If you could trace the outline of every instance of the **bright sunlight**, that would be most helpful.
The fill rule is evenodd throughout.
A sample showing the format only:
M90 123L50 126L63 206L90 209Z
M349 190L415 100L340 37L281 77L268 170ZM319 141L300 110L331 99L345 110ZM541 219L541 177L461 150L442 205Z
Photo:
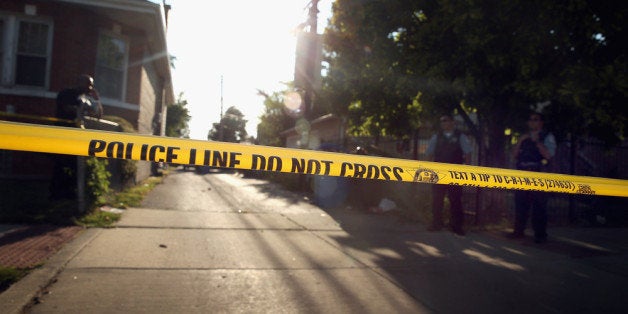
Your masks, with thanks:
M259 117L263 110L263 98L256 93L258 89L270 93L285 89L284 83L293 81L296 38L294 32L295 28L307 19L309 0L239 1L211 1L171 0L166 2L172 6L169 17L168 36L169 52L176 57L173 73L173 81L176 96L183 91L192 118L190 122L190 138L205 140L213 122L219 122L221 105L221 75L223 79L222 87L223 111L233 105L243 112L247 121L247 132L255 137ZM330 15L331 0L320 0L319 5L318 31L322 32Z

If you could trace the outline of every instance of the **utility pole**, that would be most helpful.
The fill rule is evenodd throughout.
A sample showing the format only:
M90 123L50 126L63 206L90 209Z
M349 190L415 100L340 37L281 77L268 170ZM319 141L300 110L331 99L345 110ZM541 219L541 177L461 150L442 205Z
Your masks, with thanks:
M312 112L314 104L314 92L317 88L320 74L320 37L317 32L317 16L319 12L318 7L319 0L311 0L309 8L307 21L301 25L302 28L297 41L297 51L295 69L295 87L301 92L303 107L303 117L307 120L313 119Z
M309 15L310 33L317 34L317 14L319 13L318 6L318 1L320 0L312 0L312 4L309 11Z
M306 69L307 80L306 87L304 94L305 113L304 114L307 120L313 119L312 113L314 105L314 88L313 84L316 76L314 72L318 67L315 63L317 59L318 40L317 39L317 28L318 0L312 0L310 9L309 10L309 36L307 37L309 40L307 55L308 54Z
M219 130L219 137L220 141L224 141L223 118L223 75L221 75L220 88L220 111Z

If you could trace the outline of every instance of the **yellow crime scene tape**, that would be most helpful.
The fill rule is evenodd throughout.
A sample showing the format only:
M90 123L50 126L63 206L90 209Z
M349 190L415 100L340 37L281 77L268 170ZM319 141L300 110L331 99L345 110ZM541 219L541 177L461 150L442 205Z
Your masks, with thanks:
M463 186L595 195L617 196L628 197L628 180L545 173L466 165L450 164L404 159L388 158L319 151L185 139L50 126L0 121L0 149L125 159L237 169L331 176L361 179L375 179L389 181L458 185Z
M0 117L2 117L12 119L23 119L35 121L39 121L51 123L59 122L70 125L75 125L76 123L74 120L64 119L53 117L41 116L21 114L13 113L9 113L0 111Z

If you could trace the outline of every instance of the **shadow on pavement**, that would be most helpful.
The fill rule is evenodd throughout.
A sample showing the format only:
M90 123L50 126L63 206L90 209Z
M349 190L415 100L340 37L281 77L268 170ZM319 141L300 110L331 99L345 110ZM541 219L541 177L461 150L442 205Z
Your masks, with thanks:
M628 296L625 286L628 281L628 268L625 256L628 249L628 232L624 229L607 229L550 228L549 242L540 245L533 242L531 237L515 240L507 239L503 231L487 232L471 232L462 237L446 231L428 233L420 223L400 221L395 215L376 214L344 207L324 209L340 226L343 230L310 230L328 243L399 287L421 303L437 312L454 313L493 312L497 313L580 312L600 311L605 312L626 312L628 307L625 301ZM285 190L273 183L251 178L246 184L254 187L268 198L282 198L294 203L303 201L303 196ZM339 289L344 285L338 282Z

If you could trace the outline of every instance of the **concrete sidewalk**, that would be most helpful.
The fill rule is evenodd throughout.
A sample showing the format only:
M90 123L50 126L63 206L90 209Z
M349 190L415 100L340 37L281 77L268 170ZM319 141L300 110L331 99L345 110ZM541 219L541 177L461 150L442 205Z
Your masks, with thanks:
M142 208L129 208L114 228L85 230L65 245L42 266L0 295L0 313L111 313L162 312L333 313L622 313L628 312L628 229L576 228L549 228L549 243L535 245L530 237L515 241L506 238L504 232L469 232L464 238L445 231L430 233L420 224L400 221L396 216L348 209L323 210L299 198L278 194L276 187L264 182L224 174L198 175L182 172L171 174L146 197Z
M22 313L30 305L37 302L38 298L45 292L45 288L52 284L56 277L64 268L71 259L80 252L84 245L93 239L93 238L101 229L89 229L84 232L77 232L73 237L65 237L66 242L60 242L52 236L48 235L43 238L40 242L53 251L53 254L42 259L41 256L35 260L42 265L31 272L25 277L0 294L0 313ZM12 251L11 255L18 256L22 260L33 260L31 251L27 247L25 251L21 245L31 239L25 238L20 241L14 243L18 244L10 250ZM3 236L11 235L10 231L15 231L15 227L5 225L4 228L7 232ZM19 230L25 230L29 226L20 226Z
M346 210L326 213L292 215L185 212L136 208L128 210L115 229L88 229L66 245L41 267L0 295L0 313L20 313L26 305L43 301L35 310L47 312L63 306L64 312L153 311L160 312L203 311L209 303L219 311L289 312L318 311L345 312L376 311L457 313L462 312L620 312L628 310L625 300L628 296L628 229L550 228L550 242L537 246L530 238L516 241L509 240L499 233L471 233L463 238L447 232L426 233L421 226L398 222L395 218ZM147 286L162 290L158 300L145 290ZM112 295L119 303L106 305L101 298ZM53 281L55 292L48 295L47 288ZM241 299L238 307L233 307L232 300ZM270 294L278 299L261 301ZM181 300L185 301L189 308L180 308ZM291 295L296 286L301 296Z

